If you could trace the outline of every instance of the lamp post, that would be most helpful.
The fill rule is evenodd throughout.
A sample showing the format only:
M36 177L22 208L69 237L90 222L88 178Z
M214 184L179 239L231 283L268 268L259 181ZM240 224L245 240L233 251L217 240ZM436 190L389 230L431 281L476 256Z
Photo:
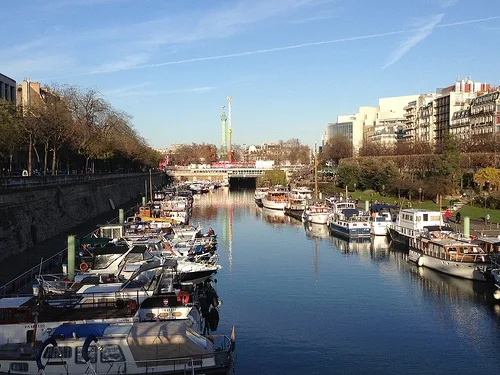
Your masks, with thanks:
M419 200L421 204L422 202L422 189L420 186L418 189L419 195Z

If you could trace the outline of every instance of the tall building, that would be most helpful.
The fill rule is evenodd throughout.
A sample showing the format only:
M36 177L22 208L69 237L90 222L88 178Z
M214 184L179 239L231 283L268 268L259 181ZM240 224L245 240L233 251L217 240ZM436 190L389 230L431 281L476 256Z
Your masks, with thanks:
M0 99L3 99L15 104L16 104L16 81L0 73Z
M453 134L460 138L468 138L471 134L469 123L470 117L470 107L473 100L479 93L491 90L490 84L474 82L469 77L465 80L457 80L454 85L441 89L437 89L435 94L428 94L419 97L416 103L414 102L407 103L406 124L407 130L406 139L411 141L424 142L434 145L443 141L446 134ZM416 110L416 118L412 117L414 109Z
M425 111L430 103L436 98L436 94L423 94L418 96L416 100L411 101L404 107L405 113L404 140L411 142L428 142L428 129L429 125L428 116L427 117ZM427 121L422 121L424 116Z
M420 95L408 95L404 96L381 98L379 100L379 105L377 115L373 129L373 135L366 139L376 142L380 142L388 145L392 145L396 143L398 139L398 134L402 137L406 125L405 118L406 113L405 108L409 102L416 101Z
M353 152L356 154L362 145L365 127L373 125L375 121L377 112L377 108L365 106L359 108L359 112L351 115L338 115L336 123L328 123L323 140L323 145L331 138L338 135L344 136L352 142L353 148Z
M17 85L17 104L26 107L31 105L39 101L46 101L47 95L51 95L49 88L42 88L39 82L34 82L24 79L22 83Z

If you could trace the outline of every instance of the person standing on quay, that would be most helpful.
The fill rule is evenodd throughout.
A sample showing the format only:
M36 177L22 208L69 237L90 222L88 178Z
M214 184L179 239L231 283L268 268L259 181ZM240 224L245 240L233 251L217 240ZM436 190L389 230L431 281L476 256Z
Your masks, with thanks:
M448 223L450 222L451 212L448 208L445 212L445 222Z
M457 211L456 216L455 224L456 222L456 224L460 224L461 222L461 215L459 211Z

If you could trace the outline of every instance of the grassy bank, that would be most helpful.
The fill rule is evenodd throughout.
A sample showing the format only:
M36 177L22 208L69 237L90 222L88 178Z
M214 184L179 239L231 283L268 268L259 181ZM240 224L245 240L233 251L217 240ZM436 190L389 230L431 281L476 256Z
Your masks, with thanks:
M410 200L401 197L384 194L384 196L376 192L355 190L356 191L348 191L348 197L354 200L374 202L383 202L392 205L396 203L401 207L409 207L426 209L431 210L439 210L438 204L430 200L419 201L419 197L415 197ZM467 216L474 220L483 220L489 213L490 217L490 221L498 223L500 222L500 210L486 209L484 207L480 207L468 205L464 205L459 210L462 217ZM345 196L345 191L335 186L331 183L320 183L318 187L323 196L323 197L338 194ZM442 200L442 206L445 207L451 206L449 200ZM314 185L309 185L310 188L314 189ZM454 217L456 212L452 212Z

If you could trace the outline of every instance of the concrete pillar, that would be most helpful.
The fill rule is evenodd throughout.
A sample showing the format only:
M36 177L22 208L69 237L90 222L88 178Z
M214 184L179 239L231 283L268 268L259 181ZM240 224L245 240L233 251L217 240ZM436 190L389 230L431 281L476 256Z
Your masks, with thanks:
M365 200L364 205L364 211L367 212L369 211L369 207L370 205L368 200Z
M119 223L123 223L124 221L124 211L123 209L119 209Z
M74 280L75 272L75 236L73 235L68 235L67 243L68 243L67 251L68 253L68 279L73 280Z
M464 235L465 237L469 237L470 235L470 217L466 216L464 218L463 224L464 222Z
M142 206L146 206L146 198L144 195L142 198Z

